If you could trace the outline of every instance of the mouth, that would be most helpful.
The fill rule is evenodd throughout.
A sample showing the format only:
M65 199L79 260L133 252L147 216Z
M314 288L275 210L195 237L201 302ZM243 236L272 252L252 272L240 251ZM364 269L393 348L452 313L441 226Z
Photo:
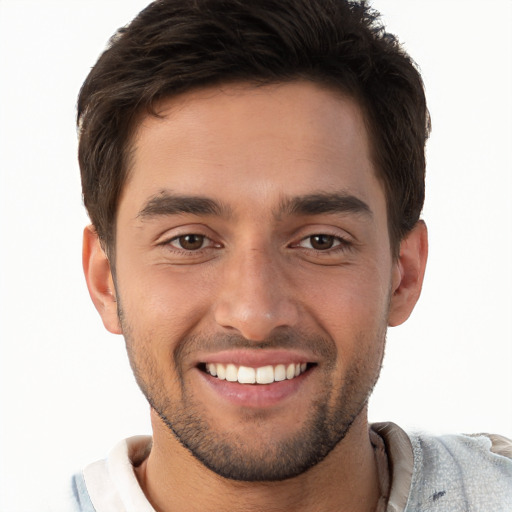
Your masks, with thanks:
M255 385L265 385L288 380L292 380L309 371L316 363L299 362L284 364L268 365L257 367L253 367L238 365L231 363L226 364L222 363L212 363L206 362L199 364L198 368L202 371L219 380L225 380L229 382L236 382L240 384Z

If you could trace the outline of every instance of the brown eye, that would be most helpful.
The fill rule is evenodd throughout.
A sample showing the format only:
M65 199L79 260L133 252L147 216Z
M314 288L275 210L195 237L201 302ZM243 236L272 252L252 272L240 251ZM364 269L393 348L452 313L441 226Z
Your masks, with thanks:
M203 235L192 234L188 234L176 238L174 241L182 249L190 251L194 251L202 248L205 240L205 236Z
M333 235L317 234L319 235L313 235L309 237L309 240L312 248L316 250L327 250L333 247L336 239Z

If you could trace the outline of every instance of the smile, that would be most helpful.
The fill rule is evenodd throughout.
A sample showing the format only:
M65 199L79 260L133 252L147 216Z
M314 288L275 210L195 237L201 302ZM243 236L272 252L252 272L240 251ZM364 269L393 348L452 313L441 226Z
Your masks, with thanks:
M308 363L296 363L286 364L268 365L255 368L232 364L206 363L204 367L206 372L220 380L225 380L231 382L237 382L241 384L269 384L286 380L292 380L308 370Z

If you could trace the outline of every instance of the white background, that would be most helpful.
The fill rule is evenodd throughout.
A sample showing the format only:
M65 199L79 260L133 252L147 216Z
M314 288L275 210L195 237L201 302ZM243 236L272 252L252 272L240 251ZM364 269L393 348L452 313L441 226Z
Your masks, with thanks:
M76 97L80 86L113 31L128 21L145 5L146 1L66 0L0 0L0 505L0 512L45 510L46 496L56 495L72 473L86 463L102 457L121 437L149 432L148 409L132 378L121 338L106 333L89 299L81 272L81 231L87 220L81 202L74 121ZM371 402L371 420L392 420L406 428L442 432L492 431L512 436L512 343L511 140L512 51L511 46L512 1L508 0L469 1L375 0L390 30L396 33L423 70L434 130L428 148L427 200L423 216L430 229L431 252L422 299L407 325L389 331L387 356L381 380Z

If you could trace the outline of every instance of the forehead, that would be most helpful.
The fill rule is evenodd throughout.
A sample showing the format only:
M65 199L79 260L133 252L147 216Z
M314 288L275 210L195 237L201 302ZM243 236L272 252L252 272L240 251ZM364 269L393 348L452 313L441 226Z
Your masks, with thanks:
M256 87L245 83L202 89L163 101L157 106L157 116L147 115L142 119L134 136L132 159L129 176L121 197L121 206L129 200L131 208L140 209L148 199L163 192L212 197L216 200L229 203L234 211L249 198L253 205L269 205L272 200L283 201L283 197L317 193L345 191L369 203L382 193L371 162L368 136L361 110L354 100L328 89L306 81Z

